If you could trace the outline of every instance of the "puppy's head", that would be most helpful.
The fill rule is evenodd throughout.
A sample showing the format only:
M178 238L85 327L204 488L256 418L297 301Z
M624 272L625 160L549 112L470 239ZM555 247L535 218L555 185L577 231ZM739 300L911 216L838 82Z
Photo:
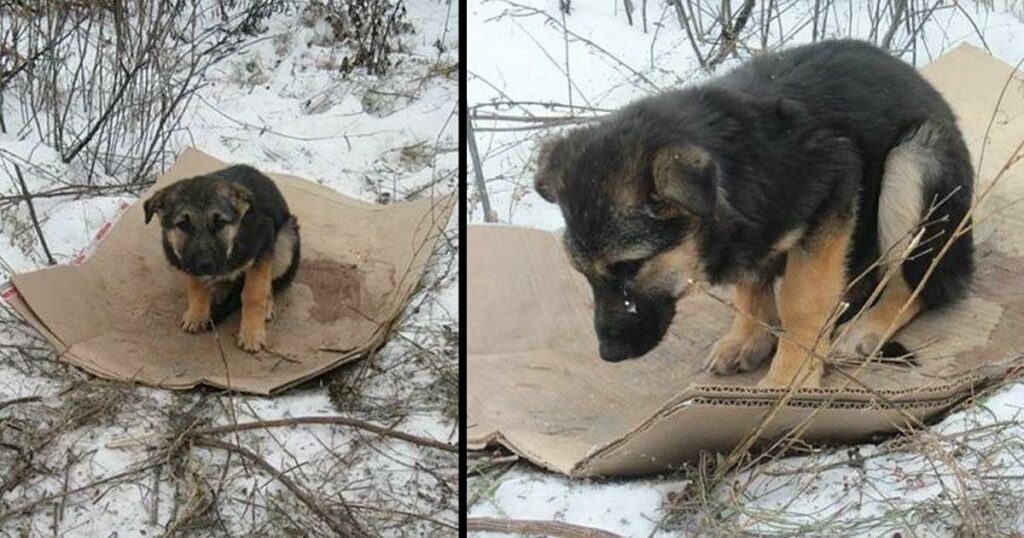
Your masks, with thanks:
M677 300L684 296L693 282L704 279L699 253L699 232L716 214L718 168L710 152L694 142L650 140L614 123L580 129L546 143L541 149L535 181L536 190L548 201L559 204L566 222L564 243L572 265L588 279L594 295L595 324L602 359L613 362L641 356L657 346L674 318Z
M188 273L198 276L215 276L228 271L226 265L231 255L242 220L252 201L252 193L241 184L210 176L201 176L181 181L159 190L143 204L146 224L156 215L160 219L165 253L172 264Z

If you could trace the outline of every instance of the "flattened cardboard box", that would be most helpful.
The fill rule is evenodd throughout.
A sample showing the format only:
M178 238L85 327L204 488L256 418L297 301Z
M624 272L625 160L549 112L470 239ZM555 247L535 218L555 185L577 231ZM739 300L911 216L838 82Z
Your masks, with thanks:
M697 294L680 301L675 322L664 341L643 359L605 364L598 357L589 285L570 267L557 236L546 232L498 226L474 226L468 232L468 362L467 441L471 450L501 444L544 468L575 476L641 475L671 470L696 459L702 451L728 453L760 424L784 390L753 388L765 370L721 378L701 371L708 350L729 325L731 309L708 295ZM987 380L1003 375L1010 360L1024 353L1024 206L1017 202L1024 197L1024 167L1010 168L977 213L976 245L978 270L969 297L953 308L924 314L897 336L900 342L915 350L921 366L884 365L844 368L857 382L834 372L825 377L822 389L798 391L769 422L761 437L769 440L800 426L803 440L853 443L869 440L873 435L898 432L918 421L933 418L965 398ZM1014 73L1011 67L970 46L962 46L921 69L954 107L977 167L984 143L984 160L978 172L978 193L991 183L1024 136L1024 77ZM984 135L991 120L993 125L986 144ZM1004 86L1010 88L996 110Z
M268 349L252 356L238 348L235 341L239 317L237 312L218 327L219 341L213 333L187 334L178 327L185 305L184 276L170 267L161 250L159 224L144 225L142 201L171 182L221 169L228 164L189 148L140 200L125 212L83 264L72 266L59 266L14 276L12 282L18 293L7 300L58 349L61 359L101 377L181 390L203 384L260 394L279 391L362 356L383 343L390 325L395 321L420 280L435 241L446 224L454 205L453 195L382 206L351 199L310 181L282 174L267 174L277 183L299 223L302 243L302 260L294 284L275 298L277 317L268 324Z

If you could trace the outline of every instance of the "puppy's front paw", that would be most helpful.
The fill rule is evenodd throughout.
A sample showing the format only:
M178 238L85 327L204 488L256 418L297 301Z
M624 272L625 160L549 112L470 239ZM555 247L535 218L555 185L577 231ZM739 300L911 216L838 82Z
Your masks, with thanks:
M265 347L266 335L266 331L265 326L261 323L245 323L243 322L239 329L238 338L238 344L241 349L251 353L256 353Z
M183 314L180 326L185 332L192 333L197 333L205 331L210 327L210 321L209 312L198 309L189 309Z
M759 330L744 336L727 334L716 342L709 355L705 367L718 375L728 375L738 372L745 372L755 369L770 355L775 342L775 337L767 331Z

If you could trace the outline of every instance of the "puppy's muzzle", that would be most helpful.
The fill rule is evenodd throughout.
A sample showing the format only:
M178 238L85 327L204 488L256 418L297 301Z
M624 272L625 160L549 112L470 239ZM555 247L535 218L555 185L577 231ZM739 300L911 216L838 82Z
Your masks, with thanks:
M626 302L621 293L605 293L595 290L595 314L594 323L599 342L599 353L602 359L609 362L617 362L645 355L660 343L672 321L675 313L675 299L669 296L661 297L635 297Z

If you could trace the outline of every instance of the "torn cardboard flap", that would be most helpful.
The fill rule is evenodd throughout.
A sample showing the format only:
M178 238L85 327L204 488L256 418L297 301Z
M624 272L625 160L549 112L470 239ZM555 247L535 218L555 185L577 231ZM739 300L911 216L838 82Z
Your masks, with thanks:
M54 267L14 276L12 282L18 293L7 301L55 346L63 360L104 378L182 390L203 384L260 394L276 392L357 358L380 345L421 278L436 238L446 225L456 199L450 196L379 206L351 199L322 186L293 176L270 173L299 221L303 257L294 284L276 296L276 318L268 324L268 349L253 356L239 349L235 343L239 314L232 315L213 333L187 334L178 327L185 306L184 275L171 268L162 252L159 223L144 225L142 202L131 206L81 265ZM189 148L141 199L172 182L223 168L228 164Z
M765 370L723 377L701 371L712 344L727 330L731 317L728 289L713 290L719 297L698 293L678 303L676 320L661 344L642 359L607 364L598 357L590 289L584 278L572 269L556 235L536 230L494 226L473 226L468 231L467 377L467 441L472 450L500 443L542 467L573 476L643 475L675 469L706 452L728 453L760 424L784 390L754 388ZM1024 350L1024 285L1024 207L1014 201L1024 198L1024 168L1011 168L977 213L976 245L978 270L969 297L951 308L925 313L897 336L900 342L914 350L921 365L913 368L885 363L827 374L821 389L800 390L770 421L759 437L768 441L801 425L805 441L862 442L935 417L971 394L980 384L1005 372L1005 362ZM976 190L980 193L991 183L1024 136L1024 94L1007 91L997 111L996 104L1006 81L1020 80L1011 67L970 46L961 46L921 70L949 100L959 118L976 164L994 110L999 121L992 123Z

